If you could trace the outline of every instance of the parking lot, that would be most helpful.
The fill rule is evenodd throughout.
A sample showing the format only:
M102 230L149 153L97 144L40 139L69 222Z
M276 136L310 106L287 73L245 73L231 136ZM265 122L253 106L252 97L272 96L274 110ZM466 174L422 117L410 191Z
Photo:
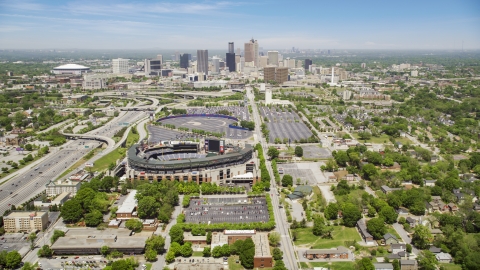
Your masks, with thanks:
M187 114L216 114L221 110L226 110L230 112L232 117L233 116L240 120L244 120L249 121L250 117L249 116L248 107L236 106L221 106L217 107L211 107L207 108L203 107L199 108L187 108Z
M25 248L29 249L30 243L27 239L28 235L29 234L17 233L7 233L7 234L0 236L0 251L5 251L9 252L15 250L19 251L23 248Z
M269 135L269 142L273 143L276 137L282 140L285 138L290 139L291 143L298 142L302 142L313 135L313 133L309 129L302 121L298 115L293 110L289 112L286 108L278 108L272 107L271 109L267 107L260 107L260 111L262 118L267 118L268 120L267 126L270 132Z
M223 222L232 223L259 222L267 222L269 219L269 215L266 200L264 197L259 198L235 197L233 198L218 197L214 198L209 198L191 199L189 207L185 210L186 222L191 223L225 223Z
M299 177L300 179L300 184L315 185L328 182L326 181L328 180L320 169L320 167L324 163L314 162L309 162L307 163L291 163L279 165L279 167L284 168L284 174L288 174L292 176L294 185L296 184ZM283 177L283 175L280 176Z
M177 128L182 127L189 128L190 130L194 129L203 130L208 132L225 133L225 138L238 139L246 139L252 136L251 131L240 130L240 129L229 128L229 124L236 123L236 121L229 119L217 117L201 117L193 116L191 117L183 117L168 119L161 121L162 124L169 124L173 125ZM183 133L177 132L176 136ZM187 135L186 133L183 135Z
M38 261L41 265L42 269L103 269L107 263L106 259L99 256L55 256L51 258L42 258Z
M325 148L322 148L318 145L304 145L300 146L303 148L303 157L307 158L322 159L332 158L331 151Z

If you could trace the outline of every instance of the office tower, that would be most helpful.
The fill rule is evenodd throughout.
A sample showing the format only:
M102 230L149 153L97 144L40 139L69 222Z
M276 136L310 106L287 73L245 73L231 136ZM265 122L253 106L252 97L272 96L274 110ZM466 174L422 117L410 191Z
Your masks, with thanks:
M264 81L266 82L275 81L275 73L276 67L265 67L264 70Z
M284 82L288 81L288 68L284 67L278 67L277 69L276 67L275 80L276 82L280 84L282 84Z
M361 63L361 68L365 68L364 69L366 68L366 63Z
M163 62L163 57L160 53L159 55L157 55L156 59L161 61L162 64Z
M226 53L226 66L227 66L229 71L231 72L236 71L236 62L234 50L234 44L233 42L229 42L228 47L228 53Z
M144 66L145 75L157 75L160 73L161 69L161 60L155 59L145 59Z
M310 59L305 59L304 63L304 67L305 71L309 70L309 68L312 64L312 60Z
M236 55L242 56L241 55L241 49L239 48L238 47L236 51Z
M278 51L268 51L267 56L268 54L268 63L269 65L273 65L278 66L278 60L279 62L278 55Z
M220 65L220 58L219 58L215 56L212 58L213 70L215 73L219 73Z
M115 74L127 74L129 73L129 69L128 65L129 59L125 59L120 58L116 59L112 59L112 72Z
M253 37L251 41L252 42L254 43L254 66L258 66L259 62L259 45L257 40L253 40Z
M189 55L191 54L187 54L185 53L181 55L180 56L180 68L185 68L186 70L189 66Z
M254 44L249 42L247 43L245 43L244 48L245 46L244 53L245 62L254 62L255 59L254 54L255 53L254 48Z
M259 67L263 68L267 66L268 64L268 56L260 56L259 61Z
M236 71L236 55L233 53L227 53L226 56L226 66L227 66L229 71L231 72Z
M197 50L197 72L201 72L207 75L208 75L208 50Z
M265 92L265 104L267 105L272 103L272 90L271 88L265 89L265 84L261 84L263 85L263 88Z
M175 61L180 61L180 54L177 50L175 53Z

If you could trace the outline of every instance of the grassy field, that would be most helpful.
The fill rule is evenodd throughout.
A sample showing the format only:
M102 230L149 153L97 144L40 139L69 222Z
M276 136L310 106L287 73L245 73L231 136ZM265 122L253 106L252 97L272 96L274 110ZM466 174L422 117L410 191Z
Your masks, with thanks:
M360 203L362 196L362 194L366 192L365 190L357 188L349 193L348 195L344 195L338 196L340 195L335 195L335 199L339 202L350 202L356 204Z
M153 264L149 263L144 264L147 266L146 269L147 270L151 270L152 269L152 265Z
M383 134L379 137L373 137L372 135L371 139L367 140L366 141L368 143L372 143L383 144L385 141L390 144L389 137L388 135L384 134ZM395 140L403 144L408 144L406 143L412 144L412 143L408 138L404 137L397 137L399 138L394 138ZM366 142L363 140L360 140L357 132L352 134L358 141L362 142Z
M340 246L344 246L344 242L353 240L360 241L361 239L359 234L355 228L351 228L340 226L335 226L332 233L333 239L323 239L314 235L311 228L304 228L296 230L298 234L294 245L305 247L310 247L314 249L319 249L332 248Z
M92 167L92 171L102 171L107 169L111 163L115 163L118 159L122 158L125 154L126 150L125 148L117 148L111 152L94 162L94 166Z
M62 178L66 176L68 174L75 170L79 167L86 162L85 156L84 158L83 158L79 160L75 163L68 169L64 172L58 177L57 176L57 180ZM94 151L94 155L98 153L101 149L100 148L96 148L91 151Z
M131 131L135 128L136 130L136 127L133 127L130 131L127 138L126 143L127 148L138 142L139 138L139 137L138 133L133 133L133 131Z
M243 266L239 263L236 263L236 261L240 259L239 258L238 256L230 256L228 260L229 270L244 270Z
M355 263L353 262L310 262L309 264L313 267L324 267L329 268L332 270L348 270L355 269Z
M201 251L194 251L192 256L197 257L203 257L203 252Z
M439 265L440 267L444 267L445 270L460 270L462 269L461 265L450 263L446 264L444 263L440 263Z

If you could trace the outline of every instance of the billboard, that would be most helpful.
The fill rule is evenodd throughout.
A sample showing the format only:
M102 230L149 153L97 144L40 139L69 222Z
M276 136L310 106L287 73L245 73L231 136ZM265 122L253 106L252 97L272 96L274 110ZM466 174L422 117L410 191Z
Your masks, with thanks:
M95 165L92 163L85 163L85 167L92 167Z
M220 141L220 153L224 153L224 141L222 141L224 140Z
M209 147L209 151L214 152L220 152L220 141L218 140L210 139L207 141L209 141L208 145Z

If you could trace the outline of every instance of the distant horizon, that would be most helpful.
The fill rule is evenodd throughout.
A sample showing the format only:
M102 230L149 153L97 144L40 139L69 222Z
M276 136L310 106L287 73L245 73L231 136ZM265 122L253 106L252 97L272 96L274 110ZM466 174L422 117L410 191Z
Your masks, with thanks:
M480 1L472 0L403 1L395 2L374 0L358 1L354 0L336 1L327 0L293 2L285 0L272 0L254 1L250 0L232 1L205 0L200 2L189 0L137 0L108 0L102 1L80 0L18 0L14 1L0 0L0 49L54 49L58 48L99 49L145 49L161 47L165 50L175 50L182 47L196 47L192 50L207 48L214 50L226 50L229 42L234 42L237 48L252 38L257 39L260 47L269 48L323 48L333 50L393 50L462 50L480 50Z

